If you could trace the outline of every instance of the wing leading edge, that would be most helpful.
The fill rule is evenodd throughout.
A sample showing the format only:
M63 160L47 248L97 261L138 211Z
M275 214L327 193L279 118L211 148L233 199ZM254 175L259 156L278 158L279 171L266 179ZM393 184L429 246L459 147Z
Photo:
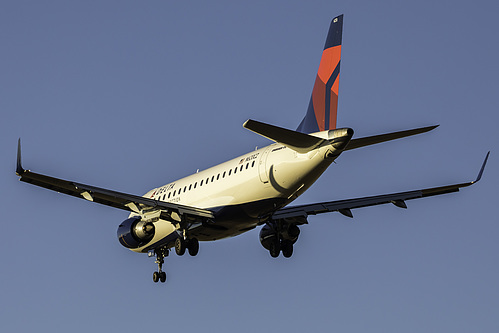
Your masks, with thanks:
M51 190L105 205L133 212L140 213L141 211L158 210L169 212L175 212L180 215L192 217L191 219L203 221L207 219L213 219L215 215L210 211L188 206L159 201L135 195L110 190L88 185L56 178L32 172L23 168L21 162L21 144L19 138L18 145L16 173L20 177L20 181L25 182Z
M359 198L310 204L282 208L274 213L272 217L275 220L302 217L324 213L337 211L348 217L353 217L351 209L359 208L391 203L400 208L407 208L405 201L408 200L438 195L455 192L458 192L460 188L466 187L474 184L480 181L488 159L490 152L488 152L477 177L474 181L444 186L404 192Z

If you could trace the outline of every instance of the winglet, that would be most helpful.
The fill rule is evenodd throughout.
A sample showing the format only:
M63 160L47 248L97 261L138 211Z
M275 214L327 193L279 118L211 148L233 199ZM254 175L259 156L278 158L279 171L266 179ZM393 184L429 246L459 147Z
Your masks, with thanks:
M487 162L490 154L490 151L489 151L486 156L483 163L479 173L475 181L472 182L472 184L477 183L481 178L485 168Z
M22 176L22 175L25 171L22 166L21 161L21 140L19 137L18 142L17 160L16 173L18 176Z

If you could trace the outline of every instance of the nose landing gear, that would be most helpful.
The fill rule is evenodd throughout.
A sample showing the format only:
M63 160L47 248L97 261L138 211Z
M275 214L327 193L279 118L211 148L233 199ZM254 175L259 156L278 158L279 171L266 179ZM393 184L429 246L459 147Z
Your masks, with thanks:
M153 282L158 283L156 282L161 281L163 284L166 280L166 272L162 271L162 266L164 262L164 258L169 255L169 249L165 247L166 248L160 248L156 250L155 251L157 258L155 262L156 263L158 264L158 271L154 272L153 275Z
M183 255L187 249L191 256L196 256L199 251L199 241L195 238L185 239L182 237L178 237L175 242L175 252L179 255ZM157 283L160 280L163 284L166 280L166 272L162 271L162 267L164 263L164 258L169 255L169 248L165 246L165 247L155 249L153 254L156 254L156 260L155 262L158 266L158 271L153 273L153 282ZM150 256L154 256L151 253Z

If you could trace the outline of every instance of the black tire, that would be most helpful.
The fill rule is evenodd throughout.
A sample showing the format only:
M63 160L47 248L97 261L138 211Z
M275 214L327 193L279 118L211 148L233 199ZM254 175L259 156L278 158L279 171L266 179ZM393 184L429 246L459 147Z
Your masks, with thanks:
M158 272L154 272L153 275L153 282L157 283L159 281L160 277L160 273Z
M159 274L159 278L162 283L164 283L166 280L166 272L162 271L164 272L160 272Z
M188 251L191 256L195 256L198 254L199 250L199 241L195 238L191 238L193 239L190 239L187 247L188 249Z
M281 246L282 250L282 253L285 258L289 258L292 256L293 252L293 244L289 241L283 241Z
M278 240L271 242L269 251L270 255L274 258L276 258L279 256L281 248L280 249L280 244Z
M175 244L175 250L176 254L180 256L184 255L186 248L186 242L180 237L176 239Z

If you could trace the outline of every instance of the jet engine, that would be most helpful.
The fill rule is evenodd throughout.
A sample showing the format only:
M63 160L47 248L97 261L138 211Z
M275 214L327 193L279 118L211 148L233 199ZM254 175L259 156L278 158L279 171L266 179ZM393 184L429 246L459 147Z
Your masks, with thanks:
M128 219L122 222L119 226L117 231L117 235L119 240L122 245L128 248L136 248L140 247L144 245L153 239L155 232L155 228L153 224L154 223L142 221L140 217L135 216Z

